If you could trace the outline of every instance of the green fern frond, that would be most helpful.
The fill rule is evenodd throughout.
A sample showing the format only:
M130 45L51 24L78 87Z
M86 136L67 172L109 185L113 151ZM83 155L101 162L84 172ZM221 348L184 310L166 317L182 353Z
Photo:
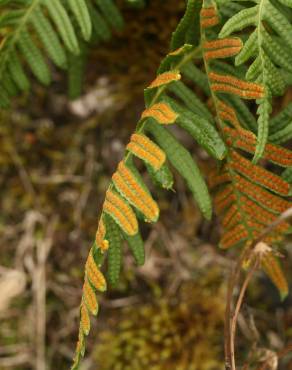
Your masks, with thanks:
M1 15L0 20L0 34L1 38L0 53L0 79L1 89L0 106L5 107L9 105L10 98L22 91L29 90L28 73L28 67L38 81L45 85L49 85L51 81L51 76L48 64L48 58L58 67L64 69L69 68L70 95L74 98L78 96L83 75L81 67L85 62L85 54L81 52L80 61L79 56L83 41L105 41L111 37L111 30L121 30L124 23L123 18L114 1L84 0L31 0L25 1L19 0L0 2ZM80 67L77 74L73 78L72 60Z
M139 232L133 236L130 236L126 234L123 235L132 253L137 264L137 265L141 266L144 264L145 260L145 256L144 243L142 238Z
M235 64L238 66L248 61L252 61L246 73L247 78L261 84L265 87L265 96L258 100L259 108L258 128L257 132L258 142L253 161L257 162L263 154L265 146L269 136L269 118L271 111L271 100L273 96L282 95L286 86L285 80L282 76L281 70L285 70L291 73L292 49L292 26L286 16L284 7L280 7L268 0L254 1L256 5L242 9L230 18L224 25L219 35L222 39L233 34L253 27L253 31L244 34L246 40L242 49L235 59ZM289 6L289 2L285 1L280 1L282 5Z
M200 33L199 28L199 12L201 8L202 4L202 0L187 0L187 5L185 13L183 17L180 21L175 31L173 32L171 42L171 50L175 50L182 46L186 44L191 44L195 45L199 43L199 37Z
M164 150L170 162L185 180L188 186L192 192L202 212L208 220L211 218L211 204L207 188L198 167L193 160L190 154L173 136L168 130L152 121L149 121L147 130L152 134L158 143Z
M108 280L111 285L114 286L116 285L119 279L121 267L122 259L122 242L120 230L119 226L115 222L109 215L105 215L106 237L109 243L110 247L108 251Z
M116 6L113 0L106 0L108 1L100 0L92 0L94 1L108 23L113 29L120 30L122 29L124 25L124 21L122 16L119 10Z
M89 50L87 43L86 43L81 40L79 41L80 47L80 54L76 55L70 54L68 58L68 69L67 73L68 87L68 95L69 99L73 100L78 98L81 94L84 80L84 76L87 63L87 59Z
M171 51L161 63L156 78L144 91L145 108L129 143L126 147L126 153L112 177L104 201L94 245L88 258L92 262L92 254L98 255L95 265L99 270L104 258L108 260L109 281L116 285L122 264L122 238L127 242L137 263L141 265L146 258L138 220L153 223L159 219L159 207L146 185L135 161L141 161L155 184L167 189L173 188L173 177L168 164L178 172L186 182L205 218L210 219L212 214L211 201L204 179L190 152L181 144L167 126L175 125L189 134L214 158L222 163L219 173L214 173L210 180L211 186L216 192L215 203L218 213L223 216L224 233L220 244L225 248L242 244L248 247L269 223L275 220L281 212L290 207L291 186L287 178L291 174L284 170L282 177L251 161L250 154L257 160L260 156L279 167L290 168L292 164L292 152L268 141L268 135L276 135L272 128L268 133L272 96L281 93L284 88L278 76L284 65L271 59L269 52L262 45L254 47L257 37L248 35L241 37L217 37L220 20L215 3L211 0L204 1L200 16L200 31L194 21L198 17L193 12L196 6L201 7L201 2L189 0L186 13L173 35ZM91 291L87 286L88 275L86 271L81 308L81 319L79 337L73 369L77 369L85 349L85 339L90 329L89 313L96 314L96 302L88 303ZM260 7L258 3L254 6L229 7L229 11L238 12L221 32L221 36L226 32L232 33L248 25L263 28L259 14ZM266 255L261 265L284 296L288 290L287 283L273 255ZM291 229L289 223L282 223L265 241L276 245ZM258 123L243 100L257 102L259 116ZM245 64L251 57L256 61L249 66L242 66L235 71L233 65L224 62L235 60ZM203 60L206 74L199 69L197 62ZM275 40L282 36L279 30L270 35ZM281 129L289 130L289 117ZM271 128L280 119L276 117L271 120ZM264 73L259 67L259 62L266 64ZM221 0L222 7L233 2ZM200 87L203 93L198 97L196 87ZM280 114L287 117L289 108ZM251 46L252 54L248 50L246 43ZM220 135L215 128L215 122L220 130ZM246 80L245 75L251 77L253 81Z
M142 114L135 132L126 148L126 154L113 176L107 192L96 237L96 247L101 253L108 256L109 279L112 283L116 283L118 276L121 262L120 255L121 248L120 241L121 237L126 240L138 264L143 264L145 257L143 242L139 232L138 219L148 222L156 222L159 216L159 208L145 184L133 160L135 158L141 160L155 183L164 188L169 189L173 188L173 177L166 161L184 178L205 218L210 219L212 214L211 201L205 181L198 167L189 152L165 126L176 124L193 136L198 143L212 156L221 161L227 153L225 145L214 127L214 120L208 109L196 95L189 82L185 67L191 68L193 77L197 70L192 60L201 55L200 48L190 45L185 45L170 53L162 62L156 78L145 90L145 102L146 108ZM80 359L83 355L84 346L78 345L73 369L77 368ZM80 329L82 339L88 334L83 331L81 323Z
M85 0L68 0L68 5L75 17L80 27L83 38L87 41L90 39L92 31L92 25L88 8Z
M227 155L219 170L214 171L210 176L210 187L217 192L214 199L216 212L221 218L223 233L220 244L225 249L241 245L248 248L270 223L277 219L280 214L292 206L290 198L291 194L291 186L284 176L282 177L265 168L250 161L248 153L254 155L259 145L256 137L251 131L244 128L237 110L232 103L231 97L238 96L245 99L264 99L258 107L259 119L269 122L268 114L271 103L260 95L264 93L264 88L262 84L248 82L229 74L230 68L229 66L218 72L214 72L217 57L229 57L233 50L227 49L237 45L236 39L226 38L216 39L214 35L210 41L208 30L204 26L205 22L204 7L201 13L202 35L202 43L205 49L203 55L218 121L225 142L228 148ZM260 149L262 157L281 167L292 167L292 151L268 142ZM283 273L273 255L266 255L262 262L262 266L271 279L278 288L282 298L288 294L288 285ZM272 245L280 243L286 234L292 232L291 226L287 223L283 223L277 227L273 233L265 238L265 242ZM241 19L237 16L224 26L226 30L232 27L242 27L241 21L250 22L255 13L255 8L248 8L247 11L242 11L245 17ZM290 109L289 105L279 116L274 118L272 126L276 127L275 122L285 119L289 121ZM248 48L244 46L241 50L236 49L235 60ZM257 135L264 136L259 132L265 125L260 123ZM290 126L283 122L283 130ZM213 4L213 13L216 14L216 9ZM210 2L206 2L209 10ZM227 31L220 34L227 35ZM279 132L275 130L275 134Z

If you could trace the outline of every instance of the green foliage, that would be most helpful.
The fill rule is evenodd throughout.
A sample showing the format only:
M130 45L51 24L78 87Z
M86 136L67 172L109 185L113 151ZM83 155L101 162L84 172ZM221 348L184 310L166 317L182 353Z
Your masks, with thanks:
M206 218L211 219L211 204L208 192L208 190L197 166L193 160L189 152L175 139L171 133L164 128L150 121L147 129L154 137L157 142L164 150L170 162L174 167L186 181L188 186L192 192L194 197L198 203L199 207Z
M262 140L261 130L265 130L270 124L268 114L270 103L266 96L267 86L262 78L251 83L241 78L239 69L237 77L230 66L221 64L217 74L218 66L217 58L224 59L233 55L236 63L239 55L244 62L249 58L241 57L253 49L256 39L252 34L243 47L237 39L225 37L235 30L240 30L248 25L254 24L256 13L261 10L257 7L243 9L224 24L219 34L221 38L217 39L208 29L216 24L204 26L204 15L202 10L202 43L204 47L204 59L218 119L228 151L224 164L210 175L210 187L216 190L214 201L216 210L221 219L223 230L220 244L222 248L227 249L234 246L242 245L246 249L250 247L251 243L259 237L265 228L291 206L289 199L291 192L291 184L273 171L251 162L249 156L243 153L251 153L255 160L259 149L263 158L281 167L292 167L292 151ZM259 116L258 123L258 139L251 131L244 129L236 108L228 97L235 95L247 99L257 99ZM278 262L273 253L267 253L262 258L262 266L279 290L281 297L286 297L288 292L288 284ZM289 140L289 127L291 120L291 108L289 104L281 113L272 120L271 126L276 127L277 122L282 122L282 130L278 131L279 125L271 137L275 143ZM285 234L289 234L291 230L289 223L284 223L263 240L270 245L281 243ZM253 67L251 64L247 70L247 77ZM216 15L216 9L213 2L213 11Z
M118 283L121 267L121 259L122 257L121 252L122 244L120 232L118 225L114 221L110 216L106 215L105 218L105 223L107 232L106 236L109 242L110 246L108 252L108 280L113 287Z
M59 68L65 69L69 67L69 95L74 98L79 96L83 73L82 67L85 63L85 53L82 39L86 41L95 40L93 41L108 40L111 36L111 29L120 30L123 26L123 18L113 0L102 1L84 0L30 0L26 1L20 0L10 0L0 3L1 14L0 19L0 35L2 39L0 47L0 82L1 86L0 107L7 107L11 96L17 95L21 91L27 91L29 87L28 75L30 70L40 83L48 86L52 80L47 58Z
M156 185L166 189L174 188L172 168L184 179L204 217L210 221L212 214L212 202L204 177L189 150L176 138L176 132L181 130L190 135L208 155L220 163L219 170L213 177L211 187L216 189L215 205L223 220L223 235L221 244L225 249L241 243L248 247L264 228L291 205L291 151L280 146L292 137L292 108L291 103L271 119L273 97L283 95L291 80L292 43L291 4L289 0L259 0L252 2L241 2L226 0L189 0L184 15L172 36L170 52L161 62L155 80L144 90L145 106L123 158L113 176L106 194L95 239L87 261L81 307L81 319L78 344L73 368L77 369L85 348L85 338L90 332L90 313L95 315L98 310L96 291L104 291L106 284L99 267L107 260L109 283L117 285L122 264L122 240L126 240L137 264L142 265L145 259L143 241L139 230L138 219L152 224L159 219L159 207L143 179L136 161L142 161L142 165ZM43 85L50 85L51 75L47 59L60 68L68 68L70 98L76 98L80 95L89 42L100 42L109 40L113 31L120 31L125 23L113 0L8 0L1 1L0 32L2 40L0 48L0 106L7 106L11 97L29 89L28 68ZM283 295L287 294L288 286L274 257L270 256L262 265ZM265 241L271 244L278 243L290 229L287 223L280 227ZM271 171L257 163L261 158L271 162ZM286 167L281 176L272 172L275 166ZM129 0L128 4L140 7L145 2Z
M126 234L123 235L128 244L129 247L132 252L134 257L137 264L138 265L143 265L145 261L145 253L143 240L139 232L136 235L132 236L130 236Z
M223 38L240 31L246 31L240 35L245 42L241 52L235 57L235 65L238 66L250 60L251 63L246 72L246 76L249 80L257 82L265 86L265 97L258 101L259 106L258 111L259 116L258 121L258 142L254 158L255 162L263 155L265 146L269 136L269 117L272 110L272 97L283 94L286 84L282 71L286 71L291 73L292 49L292 26L289 17L289 11L286 7L291 7L291 3L284 1L257 0L259 1L254 1L255 5L251 7L247 6L228 19L224 25L219 35ZM278 136L271 137L281 143L281 139L286 132L285 131Z
M226 147L213 125L214 121L207 108L189 84L185 86L188 80L184 70L187 65L191 66L193 76L197 79L201 79L201 72L197 72L193 59L200 55L200 49L192 45L185 45L176 51L172 52L162 61L155 79L145 90L145 103L146 107L137 125L136 131L127 147L127 151L117 170L113 176L105 200L101 217L106 213L112 217L112 221L116 225L106 223L106 233L104 237L108 243L109 278L112 283L116 283L120 268L120 235L124 235L131 249L138 264L142 264L144 260L144 250L136 219L143 219L147 222L155 222L159 216L159 207L152 197L139 172L133 159L135 157L142 160L151 177L166 189L171 188L173 183L171 172L166 165L166 159L185 180L204 216L209 220L212 214L211 201L204 178L189 152L168 129L163 126L176 124L191 135L215 159L222 160L226 154ZM96 245L97 249L106 254L103 242L100 238ZM81 359L80 345L77 349L76 358ZM197 104L191 106L190 99L195 96ZM82 321L80 328L83 338L87 334L82 327ZM113 191L119 193L119 198L111 196ZM114 228L114 240L110 238ZM179 94L176 88L178 80ZM75 362L75 369L79 362Z
M199 45L199 34L200 36L199 27L199 12L202 5L202 0L188 0L185 13L178 25L176 29L173 33L171 43L171 50L177 49L185 44Z

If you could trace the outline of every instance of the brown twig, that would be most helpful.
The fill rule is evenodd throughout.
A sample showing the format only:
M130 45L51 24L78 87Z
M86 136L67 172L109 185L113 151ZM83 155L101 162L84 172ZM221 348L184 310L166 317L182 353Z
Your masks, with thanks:
M235 352L234 348L235 344L236 326L237 327L238 316L240 311L244 296L250 281L252 277L259 265L259 261L257 258L255 262L248 272L244 281L241 288L237 302L235 308L233 316L232 314L230 329L230 340L231 352L233 355L231 361L231 367L232 369L236 369L235 358L234 354Z
M224 333L225 341L224 339L225 351L225 366L226 370L235 370L234 365L234 351L231 349L235 347L231 345L231 333L232 311L232 307L233 299L232 299L235 289L240 277L242 265L248 254L250 250L245 249L238 260L228 280L228 284L225 314L225 326Z
M292 207L291 207L280 215L277 219L265 228L258 238L251 243L250 247L245 249L236 264L229 278L227 293L227 300L225 314L225 330L224 335L225 339L225 370L236 370L234 349L235 345L234 343L237 317L241 306L243 297L249 282L257 266L256 266L258 262L255 263L255 269L251 268L250 272L247 276L245 281L243 284L236 306L238 306L238 311L236 315L236 307L233 311L233 300L232 298L241 275L242 266L244 261L249 259L253 252L256 246L280 224L291 217L292 217Z

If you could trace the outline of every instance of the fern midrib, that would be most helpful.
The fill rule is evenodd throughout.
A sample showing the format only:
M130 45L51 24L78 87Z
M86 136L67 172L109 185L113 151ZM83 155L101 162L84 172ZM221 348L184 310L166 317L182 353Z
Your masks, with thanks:
M252 238L252 229L248 225L247 220L247 216L246 212L242 208L240 199L241 195L237 189L234 183L234 172L229 164L230 160L231 160L230 155L230 150L226 144L227 151L226 152L226 159L227 169L231 179L231 183L236 200L235 202L239 211L242 216L243 214L242 220L242 224L243 222L245 228L248 232L250 241ZM216 121L218 129L222 136L224 142L226 143L226 136L223 131L224 124L222 120L219 115L218 100L214 92L211 87L211 83L209 78L210 68L208 63L203 52L203 56L204 66L206 71L207 79L209 86L209 91L210 89L212 99L214 103L216 115ZM201 35L201 45L203 45L207 40L206 34L204 29L200 25Z
M201 53L201 47L200 45L197 47L188 54L183 57L178 64L173 66L172 70L175 71L180 71L181 68L187 63ZM167 84L166 84L157 89L156 93L152 99L149 105L149 107L150 107L155 104L167 88ZM138 134L143 134L147 123L147 119L143 118L145 119L140 119L137 124L137 128L134 132ZM125 163L132 159L133 155L132 153L128 151L125 156L124 159ZM113 182L111 181L109 185L109 189L111 190L114 186Z
M2 77L3 72L5 72L6 64L9 60L10 52L13 51L14 47L18 40L19 36L20 33L22 29L26 24L29 20L29 18L34 10L39 4L41 0L33 0L33 1L29 6L24 14L20 23L17 27L12 38L9 41L9 43L7 47L7 51L5 52L2 60L0 66L0 80ZM0 51L5 47L5 40L1 46ZM9 38L7 37L4 39L6 40Z

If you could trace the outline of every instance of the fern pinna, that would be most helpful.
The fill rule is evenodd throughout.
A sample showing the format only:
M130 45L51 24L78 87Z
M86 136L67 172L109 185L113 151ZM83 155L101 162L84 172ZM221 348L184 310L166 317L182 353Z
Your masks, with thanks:
M0 97L0 107L7 107L11 97L28 90L30 85L28 75L29 69L39 82L45 85L50 85L51 75L47 60L48 59L55 65L62 69L69 68L69 95L76 98L80 91L80 84L83 71L84 60L86 56L86 42L92 41L96 42L107 41L111 36L113 30L121 30L124 25L124 20L114 0L25 0L1 0L0 5L0 82L1 86ZM133 5L142 5L141 0L126 1Z
M169 164L176 169L185 180L203 214L208 220L211 216L211 202L205 182L191 155L177 140L167 126L175 124L185 130L214 158L220 162L219 170L210 175L210 187L216 190L215 207L222 218L223 234L220 245L225 249L237 244L244 244L247 248L260 232L283 211L291 206L290 195L292 152L279 146L289 134L291 127L291 106L287 107L272 119L268 119L269 108L274 90L270 83L272 77L268 75L248 82L244 76L247 71L244 65L235 69L232 60L245 50L244 41L247 37L217 37L220 30L220 20L243 7L232 7L230 2L220 0L220 14L214 1L203 1L189 0L185 14L172 36L171 51L160 65L156 79L145 90L145 108L127 147L125 157L119 164L106 193L95 241L90 251L86 266L81 308L81 318L78 342L73 369L77 368L85 350L85 339L90 329L90 314L96 315L98 308L96 292L106 290L106 281L100 269L106 257L108 265L108 281L114 285L118 280L122 262L122 239L126 240L138 264L144 264L143 242L139 232L138 218L148 222L156 222L159 216L159 206L152 197L135 165L136 159L142 160L153 182L168 190L172 188L173 180ZM287 283L273 254L267 252L262 259L262 265L284 297L288 290ZM280 242L284 234L290 231L289 223L283 223L266 240L270 245ZM249 107L243 100L257 102L259 116L258 124ZM208 106L194 91L194 86L201 88L207 99ZM197 67L201 60L205 65L206 74ZM277 62L278 73L284 73L282 65ZM256 160L262 157L263 165L254 163L252 157ZM278 167L286 169L282 178L279 174ZM269 142L267 143L267 123L270 128ZM280 130L275 129L280 121ZM266 169L268 161L272 164Z
M250 82L230 74L224 74L216 72L216 58L226 58L234 55L237 62L247 50L240 38L221 37L217 39L216 34L212 29L220 22L215 4L211 2L205 1L201 13L202 41L204 60L217 117L217 121L228 149L225 161L220 166L219 170L214 170L209 179L210 187L216 191L214 202L217 213L221 216L221 221L223 232L220 244L223 249L242 244L247 248L253 241L259 237L265 228L271 223L283 212L291 207L291 186L289 182L278 174L282 168L288 168L292 166L292 151L273 143L261 142L260 132L258 139L252 131L245 128L238 117L236 109L229 98L234 95L244 99L257 99L259 118L258 125L261 125L262 104L270 99L273 90L271 82L273 77L266 71L262 71L266 76L266 80L259 78L254 82ZM262 266L279 290L283 298L288 294L288 285L277 260L273 253L269 252L262 257ZM281 242L285 234L291 232L291 227L287 222L283 222L268 236L264 240L267 244L272 245ZM260 143L264 148L260 150L261 156L266 162L270 162L269 169L250 161L257 151ZM237 19L237 27L241 27L236 15L225 23L218 36L228 34L226 30L231 29L232 19ZM280 136L276 133L274 137L275 142L281 143ZM271 122L272 128L279 118L275 117ZM288 106L281 114L282 116L292 107ZM247 76L252 67L250 66L247 71Z

